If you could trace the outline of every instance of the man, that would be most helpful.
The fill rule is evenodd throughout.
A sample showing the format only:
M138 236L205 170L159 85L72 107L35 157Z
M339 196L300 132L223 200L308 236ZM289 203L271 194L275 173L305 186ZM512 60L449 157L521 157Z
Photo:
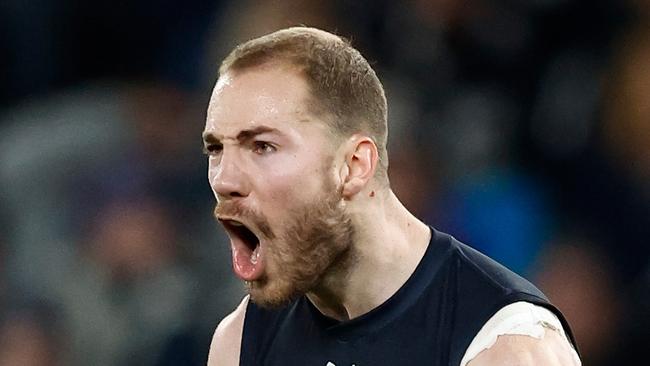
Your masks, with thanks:
M218 203L214 213L230 236L234 271L247 285L249 293L236 310L220 323L213 338L207 365L316 365L320 366L381 365L580 365L565 319L533 285L455 239L428 226L409 213L390 189L387 173L387 128L386 101L381 84L366 60L344 40L327 32L300 27L282 30L240 45L225 59L209 105L203 139L209 162L208 178Z

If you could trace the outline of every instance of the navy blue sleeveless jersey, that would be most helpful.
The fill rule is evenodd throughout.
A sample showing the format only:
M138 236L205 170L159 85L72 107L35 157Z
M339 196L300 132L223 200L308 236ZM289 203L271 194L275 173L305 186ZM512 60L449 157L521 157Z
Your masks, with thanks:
M489 258L446 234L432 229L432 237L424 256L407 282L390 298L380 306L361 316L348 321L340 322L324 316L304 296L283 309L275 310L262 309L250 301L247 307L242 338L240 366L314 366L441 365L458 366L469 344L485 322L504 305L519 301L527 301L548 308L558 316L575 347L573 337L564 317L534 285Z

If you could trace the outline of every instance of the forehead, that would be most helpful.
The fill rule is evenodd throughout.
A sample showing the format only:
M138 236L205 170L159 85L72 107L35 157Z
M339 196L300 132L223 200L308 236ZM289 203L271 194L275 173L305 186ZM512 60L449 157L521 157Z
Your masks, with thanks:
M255 128L263 125L281 130L288 128L302 128L306 125L315 125L320 123L304 123L315 120L314 116L308 111L308 99L309 95L307 83L298 71L282 66L266 65L248 70L235 72L229 71L220 77L213 91L207 113L206 127L204 133L210 133L219 137L237 133L241 130Z

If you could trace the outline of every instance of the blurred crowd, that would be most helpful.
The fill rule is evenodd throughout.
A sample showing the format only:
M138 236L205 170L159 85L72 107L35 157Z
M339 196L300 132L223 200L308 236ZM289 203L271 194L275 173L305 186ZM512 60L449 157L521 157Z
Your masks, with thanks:
M244 289L231 273L229 245L211 215L215 203L208 185L200 135L219 62L235 44L282 27L301 24L319 27L345 36L372 62L385 86L389 104L390 184L407 207L428 223L459 238L532 280L562 309L572 325L586 365L619 365L646 358L643 350L650 332L650 0L536 0L264 1L140 0L134 1L3 0L0 9L0 151L0 366L110 365L204 365L214 326L239 302Z

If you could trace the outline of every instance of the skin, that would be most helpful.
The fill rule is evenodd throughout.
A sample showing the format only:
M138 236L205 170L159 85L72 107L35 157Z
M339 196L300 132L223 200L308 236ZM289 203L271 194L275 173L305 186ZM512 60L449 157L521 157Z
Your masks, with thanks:
M305 103L309 89L303 77L288 65L267 64L242 71L225 73L217 82L210 103L203 135L207 148L217 139L224 146L222 151L209 157L208 177L217 201L238 201L264 214L273 230L279 230L290 217L287 208L298 207L324 191L323 177L331 177L355 228L354 243L355 261L349 266L326 273L321 282L305 295L324 315L343 321L363 315L383 303L406 282L423 256L430 239L430 229L404 207L389 188L375 180L378 158L377 148L371 138L361 134L335 139L321 120L309 113ZM237 309L220 323L213 338L208 364L221 366L238 365L242 330L248 296ZM275 131L256 135L254 143L243 143L236 137L244 130L255 130L262 125ZM279 269L266 262L265 274L271 282ZM276 149L268 149L266 145L259 145L259 141L271 143Z
M579 364L574 361L570 353L570 346L562 336L557 331L553 330L547 329L544 336L540 339L528 336L520 335L505 335L499 336L493 346L479 353L474 359L467 363L467 366L490 366L495 365L508 366L549 365L578 366Z

